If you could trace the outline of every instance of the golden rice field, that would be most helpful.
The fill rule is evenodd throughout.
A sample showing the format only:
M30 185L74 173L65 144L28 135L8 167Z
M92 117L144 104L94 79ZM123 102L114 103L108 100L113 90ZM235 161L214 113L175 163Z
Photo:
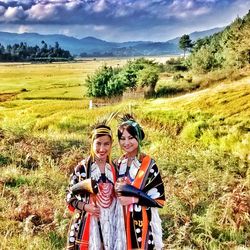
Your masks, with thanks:
M160 212L164 231L165 249L250 249L250 170L249 166L250 156L250 75L237 80L220 82L206 89L169 98L145 99L138 98L106 101L107 105L89 109L89 99L86 95L85 78L104 63L116 67L126 64L126 59L92 60L71 63L35 64L0 64L0 165L1 169L0 182L0 249L64 249L70 215L66 208L64 198L70 172L77 162L88 153L90 126L99 119L115 111L123 112L132 111L142 124L147 136L142 149L155 159L162 172L166 189L167 203ZM119 156L121 152L115 139L113 147L113 158ZM164 85L170 78L162 73L159 84ZM116 135L117 121L113 120L111 125Z

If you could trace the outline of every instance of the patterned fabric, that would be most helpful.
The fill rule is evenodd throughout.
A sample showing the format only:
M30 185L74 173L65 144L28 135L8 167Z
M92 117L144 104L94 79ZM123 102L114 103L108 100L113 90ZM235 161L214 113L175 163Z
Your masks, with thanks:
M74 213L69 229L67 247L67 249L83 250L85 249L100 250L102 245L101 238L103 238L103 244L106 250L110 250L115 249L114 246L119 245L120 247L116 249L124 250L126 244L125 237L125 228L124 233L116 234L118 224L115 217L116 210L120 208L117 207L117 201L113 194L114 192L114 185L116 178L115 168L106 162L105 169L105 183L103 183L103 177L96 163L87 164L88 161L83 160L75 169L70 178L70 185L67 192L67 198L66 198L69 209ZM92 196L87 193L83 193L76 195L70 191L70 187L85 179L90 177L97 181L100 186L98 189L98 195L97 204L104 204L104 206L100 206L100 216L99 220L94 216L92 216L84 211L78 209L79 201L89 203L93 202ZM100 227L101 229L101 235L100 232Z
M138 204L133 204L126 206L124 214L126 222L127 244L127 249L163 249L161 221L156 207L146 207L143 200L139 198ZM156 201L162 208L165 200L164 189L164 185L158 168L154 161L148 156L143 156L140 160L136 158L133 160L130 166L127 165L129 159L122 158L118 161L119 177L120 178L126 179L127 182L136 187L139 188L150 197Z

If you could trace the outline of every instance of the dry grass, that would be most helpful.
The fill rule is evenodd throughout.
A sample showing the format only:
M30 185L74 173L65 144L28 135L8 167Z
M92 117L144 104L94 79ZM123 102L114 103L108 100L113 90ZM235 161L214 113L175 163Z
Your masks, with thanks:
M40 74L38 69L42 65L10 65L5 67L10 72L14 70L19 74L9 80L9 87L13 86L12 91L20 90L20 86L14 84L14 79L22 79L28 72L21 74L22 70L31 69L29 82L24 86L34 90L20 94L18 98L31 98L25 100L21 99L11 100L0 103L0 164L1 168L0 187L0 248L5 250L10 249L63 249L65 245L69 216L65 204L65 191L68 184L69 174L80 159L87 154L90 127L97 119L113 111L127 112L132 110L145 129L146 137L142 150L152 156L161 170L166 189L167 201L165 206L160 212L163 220L164 238L167 249L245 249L250 248L250 206L249 202L250 180L249 162L246 157L238 157L247 155L249 143L248 130L249 126L249 77L229 83L228 82L197 92L173 98L164 98L148 100L136 99L109 102L110 106L97 106L92 110L88 110L88 99L69 100L80 97L79 89L74 82L67 86L59 78L50 76L53 68L64 70L65 80L93 71L101 62L87 61L69 65L65 64L45 65ZM39 91L39 80L42 74L47 93ZM113 156L116 157L121 154L116 139L114 145ZM65 86L68 92L64 95L62 100L57 100ZM115 135L117 122L113 121L111 125ZM109 61L114 65L124 63L119 61Z

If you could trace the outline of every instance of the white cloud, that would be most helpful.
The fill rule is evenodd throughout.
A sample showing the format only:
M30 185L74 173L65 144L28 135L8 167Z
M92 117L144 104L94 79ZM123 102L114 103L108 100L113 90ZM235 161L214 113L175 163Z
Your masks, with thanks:
M8 7L4 14L4 16L7 22L8 21L16 21L21 19L25 17L25 14L23 9L22 6L17 6L19 7Z
M106 0L100 0L96 2L93 6L94 13L95 12L103 12L106 8L107 10L107 5Z
M197 0L197 2L206 3L215 3L219 1L217 0Z
M34 0L1 0L0 2L7 4L16 4L17 6L20 5L25 4L29 4L27 5L34 3Z
M6 3L12 2L9 0L1 0L1 2Z
M206 4L197 4L197 0L182 1L180 0L174 0L172 4L169 7L169 12L168 16L185 19L186 18L192 19L195 16L199 16L204 15L208 13L212 10L212 5ZM206 2L211 2L209 1L203 1Z
M186 6L187 9L189 9L193 7L194 7L194 5L193 1L187 1Z
M45 21L51 19L53 20L54 16L55 16L56 12L55 10L56 6L52 4L47 4L47 5L38 3L40 4L33 5L28 11L27 9L28 19L28 20L35 21Z
M192 12L194 16L202 16L200 15L206 14L210 12L210 8L205 7L201 7L197 9Z
M169 37L174 37L177 32L186 33L198 30L203 30L219 26L228 25L237 15L241 16L245 15L250 6L250 0L149 0L15 0L0 0L0 30L6 30L7 24L9 29L13 28L13 32L28 32L31 27L34 27L34 31L45 33L59 33L78 37L93 36L109 40L134 40L138 39L143 40L158 40L162 37L165 41Z
M78 0L74 1L69 1L66 3L65 4L65 8L69 11L75 10L76 9L81 6L82 2Z
M64 28L59 30L59 34L62 34L67 36L71 36L72 34L71 33L71 29L67 28Z

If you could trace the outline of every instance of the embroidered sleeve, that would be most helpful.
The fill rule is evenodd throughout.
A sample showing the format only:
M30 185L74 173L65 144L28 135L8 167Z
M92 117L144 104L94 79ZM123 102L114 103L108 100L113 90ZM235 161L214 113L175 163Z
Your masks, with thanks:
M79 209L79 207L78 205L83 202L86 202L86 195L78 194L77 195L72 193L71 188L74 185L78 183L79 183L79 181L86 179L86 173L85 162L83 161L78 165L77 165L70 177L70 182L67 191L66 197L66 201L68 205L69 210L73 212L75 209Z
M149 196L150 198L155 200L160 207L162 207L164 206L165 198L164 188L164 184L162 180L161 175L158 168L156 164L154 163L150 169L149 172L145 185L143 189L143 192ZM143 199L139 198L139 200L138 204L143 205L145 205Z

